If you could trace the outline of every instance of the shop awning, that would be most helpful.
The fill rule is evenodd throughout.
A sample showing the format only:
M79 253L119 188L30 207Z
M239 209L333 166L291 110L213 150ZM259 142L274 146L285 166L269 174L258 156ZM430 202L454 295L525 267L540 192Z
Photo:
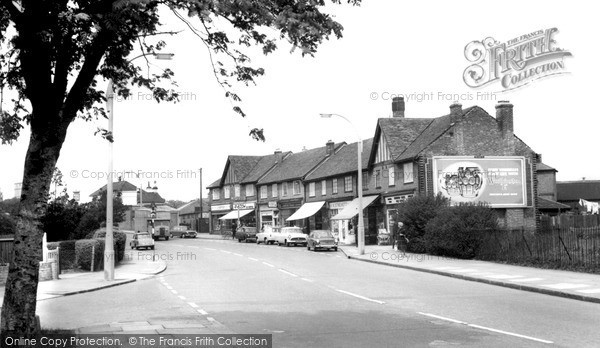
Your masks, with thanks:
M239 216L237 210L232 211L228 213L222 217L218 218L221 220L233 220L238 219L238 215L240 218L254 211L253 209L249 209L247 210L239 210Z
M324 201L321 201L317 202L310 202L306 203L300 207L297 211L288 218L285 220L287 221L304 219L309 217L313 215L320 210L325 203Z
M355 198L355 199L343 208L338 214L331 218L333 220L347 220L352 218L358 214L359 198ZM363 209L370 205L374 200L378 198L378 194L374 196L368 196L362 198L362 205Z

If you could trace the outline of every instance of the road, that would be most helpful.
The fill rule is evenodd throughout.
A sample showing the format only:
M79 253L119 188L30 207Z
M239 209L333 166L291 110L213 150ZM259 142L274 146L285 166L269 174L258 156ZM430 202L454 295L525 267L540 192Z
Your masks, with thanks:
M202 316L214 318L235 333L273 333L274 347L424 347L431 346L514 347L558 346L573 347L598 347L600 340L600 305L516 290L431 274L346 259L342 252L308 252L306 248L248 244L222 240L176 239L157 243L155 254L168 262L168 270L154 278L96 292L43 301L38 305L42 323L53 327L72 328L116 321L132 321L150 317L185 317ZM137 257L147 257L150 251L133 254Z

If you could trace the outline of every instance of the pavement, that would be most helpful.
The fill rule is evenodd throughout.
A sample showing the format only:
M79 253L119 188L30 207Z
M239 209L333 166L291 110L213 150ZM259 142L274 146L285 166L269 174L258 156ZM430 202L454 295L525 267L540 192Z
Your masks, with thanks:
M367 245L363 255L359 255L356 246L345 246L340 248L348 258L361 261L441 275L466 280L479 282L516 289L589 302L600 303L600 275L559 270L544 269L474 260L466 260L422 254L405 253L393 250L391 246L381 246Z

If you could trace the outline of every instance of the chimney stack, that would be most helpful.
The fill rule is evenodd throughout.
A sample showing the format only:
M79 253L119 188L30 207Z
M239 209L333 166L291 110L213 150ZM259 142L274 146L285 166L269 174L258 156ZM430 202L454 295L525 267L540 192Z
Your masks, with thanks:
M332 140L328 140L326 144L326 155L329 156L333 155L334 151L334 142Z
M400 96L401 97L394 97L392 100L392 106L393 116L394 118L398 117L400 118L404 118L405 106L404 97Z
M462 105L457 101L456 101L451 105L450 106L450 114L453 115L461 115L462 113Z
M274 155L275 153L277 163L281 163L282 161L282 157L283 157L281 149L277 148L274 152Z
M508 101L499 101L497 105L495 106L496 110L496 117L498 124L500 130L503 136L505 136L510 133L514 133L513 120L513 105Z

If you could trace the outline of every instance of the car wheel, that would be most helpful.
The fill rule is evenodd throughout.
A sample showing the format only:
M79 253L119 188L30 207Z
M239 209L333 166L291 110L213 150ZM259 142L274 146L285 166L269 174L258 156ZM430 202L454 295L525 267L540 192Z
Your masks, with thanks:
M239 239L238 237L238 242L241 243L242 239Z
M338 248L336 246L335 248L334 246L333 251L337 252Z
M310 246L307 245L306 247L309 252L311 250Z
M131 247L131 249L134 249L135 248L132 244Z
M165 240L168 241L169 239L169 237L165 237Z
M153 246L151 246L150 249L153 250L156 248Z

